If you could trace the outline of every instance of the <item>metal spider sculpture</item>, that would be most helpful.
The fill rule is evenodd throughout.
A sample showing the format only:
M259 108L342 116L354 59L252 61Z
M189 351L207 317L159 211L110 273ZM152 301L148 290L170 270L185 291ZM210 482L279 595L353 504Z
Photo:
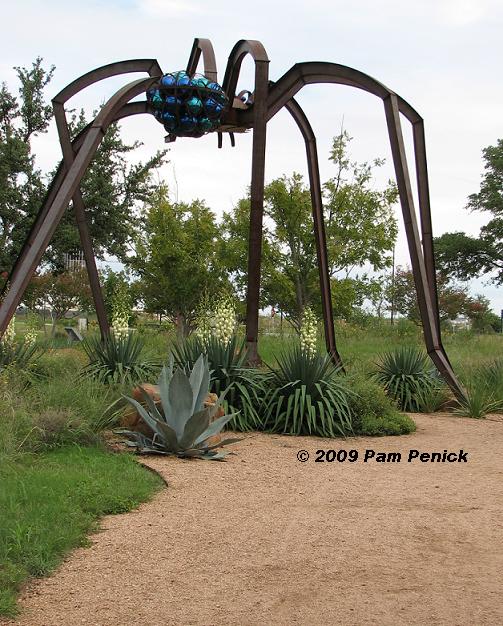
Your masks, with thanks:
M168 132L167 141L186 136L196 137L215 131L221 148L223 132L228 133L234 147L234 134L253 129L246 328L249 362L258 362L257 349L264 190L264 172L267 123L283 106L289 111L301 132L306 148L323 313L326 347L334 362L342 364L336 347L316 139L309 121L294 97L305 85L316 83L336 83L362 89L382 99L388 131L427 351L440 373L458 398L464 395L441 341L423 119L405 100L373 78L355 69L328 62L305 62L296 64L275 82L269 81L269 60L262 43L252 40L240 40L231 51L221 88L218 83L215 56L211 42L206 39L195 39L185 71L164 75L156 59L142 59L117 62L95 69L72 82L53 99L54 114L62 148L63 158L27 239L11 271L0 306L0 335L4 332L70 201L73 205L102 336L110 332L79 184L109 126L118 120L134 115L148 113L155 115ZM64 107L67 101L85 87L109 77L133 72L146 72L148 76L125 85L111 97L95 118L75 139L71 140ZM401 126L401 114L412 124L420 219L420 231L417 221ZM249 54L255 63L254 91L235 93L242 61ZM205 74L195 74L202 55ZM146 101L129 101L143 92L147 94Z

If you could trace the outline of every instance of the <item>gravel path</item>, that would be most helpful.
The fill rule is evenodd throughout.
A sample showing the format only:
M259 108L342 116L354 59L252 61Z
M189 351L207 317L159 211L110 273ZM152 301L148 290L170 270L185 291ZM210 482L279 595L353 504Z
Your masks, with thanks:
M417 416L418 432L405 437L340 441L250 434L233 447L237 454L224 463L154 458L147 462L167 479L169 487L133 513L105 518L101 531L92 537L92 547L76 550L52 577L30 583L22 599L23 614L16 624L27 626L72 626L80 624L105 626L230 625L405 625L429 623L444 626L462 624L481 626L503 624L502 576L503 568L503 422L497 419L480 421L444 416ZM468 463L407 462L408 451L460 451L468 452ZM360 458L354 463L314 463L316 449L358 449ZM402 453L402 463L362 462L365 449ZM303 464L295 458L299 449L308 450L312 458Z

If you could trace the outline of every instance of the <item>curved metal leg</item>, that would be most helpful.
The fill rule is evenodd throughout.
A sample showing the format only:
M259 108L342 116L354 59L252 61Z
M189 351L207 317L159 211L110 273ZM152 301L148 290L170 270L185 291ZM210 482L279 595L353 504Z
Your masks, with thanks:
M200 57L202 52L203 57L204 71L205 76L212 81L217 82L217 69L214 50L210 40L202 38L195 38L188 62L186 71L191 76L196 72Z
M255 83L254 104L251 111L253 134L251 189L250 198L250 227L249 236L246 329L247 359L249 364L257 366L260 362L258 351L258 334L262 239L264 191L265 157L267 114L268 80L268 67L269 61L266 51L260 42L252 40L241 40L234 47L229 56L223 83L223 88L232 105L234 100L236 87L242 62L245 56L249 54L253 57L255 64Z
M438 295L434 252L429 189L427 167L426 152L423 119L412 122L413 129L414 149L420 213L422 246L423 250L425 266L429 287L434 319L439 339L439 347L446 361L450 363L448 356L442 344L441 337L440 318L438 304Z
M422 322L425 341L428 353L441 374L457 397L464 398L464 392L455 375L449 362L446 358L440 340L435 313L436 302L432 305L432 294L423 255L414 206L399 115L397 97L393 94L384 100L384 104L397 182L410 254L419 308Z
M311 198L318 266L324 324L326 348L334 363L342 368L342 360L337 350L336 343L331 295L330 274L328 263L324 217L316 140L313 130L304 112L298 103L292 98L285 106L297 124L303 136L305 144L310 184Z
M265 162L266 134L266 107L268 72L268 63L256 63L256 82L255 87L256 99L253 132L252 165L250 204L250 222L248 260L248 277L246 327L246 338L248 353L247 359L250 364L257 365L261 362L258 353L258 332L262 245Z
M75 213L81 244L85 259L89 282L94 302L102 339L109 335L110 331L109 321L107 317L105 305L91 239L85 213L85 208L81 192L78 186L72 198L73 206ZM67 170L70 169L75 157L63 104L54 102L54 111L60 142L62 148L64 163Z

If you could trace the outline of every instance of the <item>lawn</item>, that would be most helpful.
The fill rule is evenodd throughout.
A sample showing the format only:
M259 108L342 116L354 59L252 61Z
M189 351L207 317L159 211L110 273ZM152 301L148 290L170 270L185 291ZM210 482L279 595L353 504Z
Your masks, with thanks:
M13 616L16 612L16 595L22 583L29 577L45 576L57 567L69 549L88 544L87 534L97 528L97 521L102 515L129 511L151 497L162 485L161 480L143 468L129 455L112 454L99 448L72 446L37 455L26 454L11 463L4 458L0 470L0 481L2 485L0 492L0 615Z

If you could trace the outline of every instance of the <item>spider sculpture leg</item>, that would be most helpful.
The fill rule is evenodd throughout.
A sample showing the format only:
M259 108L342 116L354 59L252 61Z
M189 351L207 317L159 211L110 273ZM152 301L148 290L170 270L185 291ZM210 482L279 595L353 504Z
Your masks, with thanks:
M427 351L437 368L456 396L460 398L464 397L464 391L454 373L442 345L438 315L438 304L432 242L424 141L420 117L411 106L382 84L366 74L342 65L322 62L298 63L289 70L270 88L268 98L268 119L272 118L304 85L316 83L331 83L342 84L362 89L381 98L384 102L397 181L408 240L410 254ZM401 112L414 127L415 150L424 248L421 243L416 220L399 117ZM241 123L249 122L250 112L246 111L241 115Z
M225 74L223 88L232 104L234 100L239 73L242 61L248 53L253 57L255 64L255 85L253 111L253 134L250 206L250 218L248 270L247 305L246 320L246 338L248 353L247 359L250 364L257 366L260 362L257 345L258 337L259 305L261 269L264 190L265 159L267 116L268 70L269 61L265 50L260 42L243 40L237 43L231 52Z
M397 97L393 94L384 100L384 104L391 146L404 221L411 259L419 307L427 351L439 371L456 395L460 396L459 385L441 344L439 333L438 318L435 313L438 309L434 284L429 283L415 212L411 186L410 182L400 121ZM435 296L435 304L431 303ZM435 268L430 265L430 271Z
M337 350L335 336L330 280L330 273L328 263L327 248L319 168L316 140L313 130L304 112L298 103L292 98L285 106L297 124L303 136L305 143L309 176L314 229L323 315L326 347L334 363L342 368L342 360Z

